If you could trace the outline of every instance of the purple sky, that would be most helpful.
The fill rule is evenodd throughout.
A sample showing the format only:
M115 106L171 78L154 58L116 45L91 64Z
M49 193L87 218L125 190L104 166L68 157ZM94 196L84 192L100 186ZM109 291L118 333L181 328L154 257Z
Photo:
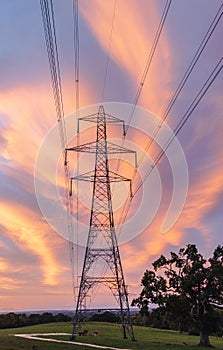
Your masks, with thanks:
M73 308L72 283L68 243L49 226L38 207L34 186L35 163L41 145L49 131L57 125L39 2L32 0L2 0L0 6L0 34L1 38L0 53L0 182L1 186L0 233L0 310L47 309ZM223 100L222 95L223 85L221 72L178 136L187 162L189 177L189 185L185 206L175 225L165 234L161 234L161 225L170 202L173 183L171 169L166 158L162 160L157 169L162 186L160 207L152 222L146 226L142 232L137 232L137 237L120 246L126 280L131 294L136 295L140 290L140 281L143 273L159 255L174 251L189 243L195 243L207 258L218 244L222 244L223 174L222 170L223 160L222 145L223 131L222 114ZM113 2L80 0L80 103L82 107L103 102L133 103L160 18L165 4L165 0L117 0L117 5L110 54L110 61L104 99L101 99L112 16ZM217 12L221 4L220 0L173 0L168 15L152 64L139 100L138 105L151 111L160 118ZM223 22L222 17L168 118L167 125L174 128L222 56L223 50ZM60 60L64 102L66 115L74 111L74 69L72 1L54 0L58 44ZM140 148L146 146L137 127L141 130L146 119L138 120L134 115L134 131L128 141ZM104 306L110 303L105 295L99 293L102 299L92 298L96 306ZM45 199L54 202L48 197L47 186L54 180L46 178L42 195ZM52 160L54 149L46 149L46 159ZM139 202L133 201L130 215L134 216ZM152 186L149 178L144 184L143 191L149 190ZM81 258L84 248L79 248L79 270L81 270ZM148 211L153 198L147 198ZM149 156L154 160L156 148ZM148 170L146 162L142 171ZM76 131L76 120L73 124Z

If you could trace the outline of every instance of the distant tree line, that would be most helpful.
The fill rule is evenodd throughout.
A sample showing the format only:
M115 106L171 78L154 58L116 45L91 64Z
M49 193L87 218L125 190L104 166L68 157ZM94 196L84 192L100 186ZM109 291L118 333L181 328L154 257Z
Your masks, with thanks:
M24 313L20 314L16 314L12 312L9 313L0 315L0 329L10 328L14 328L39 324L58 322L69 322L73 319L71 317L62 313L60 313L55 315L51 314L53 313L45 312L41 314L33 314L27 315Z
M107 311L106 311L102 313L96 313L91 316L88 320L88 321L93 322L104 322L113 323L117 323L121 320L120 319L119 315L113 312Z
M12 312L5 314L0 314L0 329L12 328L16 328L25 326L29 326L38 324L42 324L58 322L71 322L73 317L61 313L54 315L48 312L45 312L41 314L35 313L28 315L24 313L18 314ZM96 313L92 315L88 319L88 321L93 322L101 322L118 323L120 319L118 315L108 311L101 313Z

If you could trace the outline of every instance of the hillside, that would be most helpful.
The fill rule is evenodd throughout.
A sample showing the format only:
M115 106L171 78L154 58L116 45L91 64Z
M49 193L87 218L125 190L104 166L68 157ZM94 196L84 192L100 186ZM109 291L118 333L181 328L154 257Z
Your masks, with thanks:
M113 347L136 350L161 350L174 349L181 350L185 349L190 350L196 350L201 349L195 345L198 343L198 337L194 336L189 336L185 334L180 334L175 331L160 330L146 327L135 327L137 342L133 342L128 339L126 340L122 339L121 331L118 325L103 323L87 323L84 328L88 331L88 336L84 337L77 337L77 342L88 343L102 345L109 347ZM51 324L11 329L0 330L0 350L28 350L32 349L39 350L55 350L59 349L66 350L86 350L92 349L92 347L60 343L56 343L31 339L26 339L13 336L16 334L27 334L50 333L71 333L71 325L68 323L53 323ZM212 338L211 341L217 350L223 350L223 340L220 338ZM45 338L61 339L65 341L69 341L69 336L46 336ZM93 331L98 331L100 336L93 336Z

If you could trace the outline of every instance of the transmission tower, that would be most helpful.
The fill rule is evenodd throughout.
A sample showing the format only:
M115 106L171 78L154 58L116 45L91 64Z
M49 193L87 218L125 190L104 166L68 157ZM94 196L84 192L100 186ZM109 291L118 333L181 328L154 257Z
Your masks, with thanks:
M95 154L95 167L94 171L85 173L71 178L71 190L70 194L72 194L72 180L88 181L93 183L93 191L89 230L81 278L73 323L73 328L72 339L76 335L79 324L85 319L86 307L86 300L89 295L90 290L99 284L107 285L115 297L119 305L120 311L120 317L123 333L123 337L127 339L127 332L133 341L135 338L130 313L127 289L125 282L114 222L111 194L111 182L129 181L130 185L130 195L131 193L131 180L109 170L109 162L108 155L113 154L132 153L136 156L136 152L117 145L107 141L107 124L116 123L123 123L123 132L125 135L125 128L124 121L105 113L103 106L100 106L97 114L86 116L78 119L78 121L86 121L96 123L97 133L96 142L91 142L69 148L65 151L86 152ZM102 259L106 262L107 272L95 277L95 265Z

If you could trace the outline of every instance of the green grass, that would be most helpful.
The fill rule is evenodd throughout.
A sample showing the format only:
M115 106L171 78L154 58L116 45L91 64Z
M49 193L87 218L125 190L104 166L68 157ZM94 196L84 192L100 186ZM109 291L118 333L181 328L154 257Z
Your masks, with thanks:
M83 328L88 330L88 336L84 337L77 337L77 342L91 343L135 350L166 350L171 349L180 350L184 349L191 350L200 350L201 348L197 346L199 339L195 336L189 336L186 334L180 334L175 331L160 330L146 327L134 327L137 342L133 342L129 339L122 339L121 329L117 325L104 323L87 323ZM72 328L70 323L53 323L51 324L41 325L12 329L0 330L0 350L32 350L33 346L38 346L39 350L56 350L58 349L67 350L71 349L76 350L86 350L93 349L88 347L62 343L60 344L14 337L13 334L22 333L54 333L58 332L70 333ZM211 342L217 350L223 350L223 339L219 338L211 337ZM57 336L56 339L60 339L69 340L67 336ZM94 337L92 333L96 330L99 331L99 337Z

